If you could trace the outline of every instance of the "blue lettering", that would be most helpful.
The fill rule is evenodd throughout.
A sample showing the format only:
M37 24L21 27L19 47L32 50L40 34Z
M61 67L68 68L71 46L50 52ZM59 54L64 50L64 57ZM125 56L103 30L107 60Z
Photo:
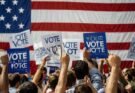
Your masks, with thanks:
M45 42L48 44L49 43L53 43L61 41L60 40L59 36L52 36L54 37L45 38Z

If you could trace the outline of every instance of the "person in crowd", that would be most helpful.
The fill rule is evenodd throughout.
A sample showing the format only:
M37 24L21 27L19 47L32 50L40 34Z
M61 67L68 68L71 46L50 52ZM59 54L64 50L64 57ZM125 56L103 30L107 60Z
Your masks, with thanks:
M55 74L50 74L48 77L48 81L44 88L43 93L54 93L56 86L58 82L58 76Z
M22 83L29 81L28 76L24 74L20 75L21 78L20 83L20 84L24 84Z
M8 57L9 56L5 55L0 57L2 65L2 69L0 77L0 90L1 88L0 92L3 93L9 93L8 90L9 90L8 83L9 85L8 78L8 61L9 63Z
M104 78L106 81L106 87L103 83L103 66L104 62L100 62L98 66L96 61L92 59L88 58L90 57L90 53L86 50L84 50L83 53L83 60L76 60L77 62L74 66L72 70L70 68L68 71L68 67L70 59L69 55L66 54L62 56L60 60L61 66L61 68L48 76L48 78L47 82L45 86L43 85L43 81L46 76L43 76L44 71L44 67L47 61L47 57L43 58L43 59L32 80L33 81L27 81L29 80L25 77L21 77L24 75L14 74L9 74L8 76L8 57L9 56L5 55L1 57L0 58L2 61L2 63L0 71L0 93L135 93L135 68L132 68L121 71L120 64L121 64L121 60L119 56L111 54L106 60L107 61L110 68L109 76Z
M67 81L66 88L67 90L75 86L76 82L76 78L75 73L73 70L68 70L67 75Z
M77 86L76 85L74 93L93 93L91 88L87 85L86 84L82 84Z
M110 75L107 82L106 87L105 93L117 93L118 85L119 76L120 68L121 60L119 56L113 55L109 55L108 60L109 66L110 64L111 70Z
M98 91L104 90L103 77L101 73L98 69L98 66L96 60L91 59L90 56L90 52L86 50L84 50L83 56L84 60L88 63L89 70L89 74L90 76L91 82L94 88Z
M9 93L15 93L17 88L19 87L20 83L20 81L21 79L19 74L10 74L8 75L9 83Z
M58 82L58 83L55 89L55 93L64 93L66 89L67 79L67 75L68 67L70 59L69 55L65 54L67 55L62 55L61 60L61 68L59 77Z

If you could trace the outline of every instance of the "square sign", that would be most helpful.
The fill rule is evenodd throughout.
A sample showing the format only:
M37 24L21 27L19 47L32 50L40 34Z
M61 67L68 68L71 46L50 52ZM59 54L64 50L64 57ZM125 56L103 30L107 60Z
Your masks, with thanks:
M84 36L84 42L86 49L88 49L90 52L90 58L107 58L108 56L107 46L106 42L106 38L105 33L84 33L83 38Z
M42 42L37 42L39 43L34 43L34 57L36 61L36 64L41 64L42 58L48 56L46 49L43 47Z
M42 42L45 48L49 55L54 56L60 56L61 54L60 55L60 51L62 44L62 34L60 33L54 33L50 34L45 34L42 38Z
M30 30L27 30L19 33L11 34L11 36L9 38L10 44L10 48L21 48L28 47L32 45L31 40Z
M130 45L130 47L128 53L128 58L135 59L135 38L134 36Z
M63 41L63 45L66 52L70 57L72 60L81 60L80 53L81 53L80 48L80 42L77 42L80 40L74 39L64 39Z
M7 50L9 58L9 73L21 73L19 74L29 73L30 71L30 60L29 49L27 48L24 48L20 49L11 49Z

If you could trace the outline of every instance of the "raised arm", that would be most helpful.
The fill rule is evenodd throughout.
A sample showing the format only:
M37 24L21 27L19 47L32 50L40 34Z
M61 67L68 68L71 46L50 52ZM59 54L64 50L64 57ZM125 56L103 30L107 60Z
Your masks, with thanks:
M64 93L66 89L67 76L67 72L70 58L68 57L70 56L66 55L65 56L61 58L61 66L62 64L60 74L57 86L56 85L55 93Z
M35 74L32 81L34 83L37 85L38 85L38 82L40 78L43 71L43 68L46 63L47 57L45 57L42 61L41 65L40 65Z
M105 60L106 59L101 59L99 64L98 65L98 70L101 71L99 72L103 74L103 67Z
M84 49L83 52L83 60L88 63L88 65L90 69L93 68L93 64L90 64L92 63L87 60L90 58L90 52L88 50Z
M106 93L117 93L118 81L119 77L120 65L121 62L120 57L119 57L115 55L110 55L108 59L108 62L111 67L111 71L109 79L107 83L106 89Z
M0 78L1 82L0 81L1 85L2 93L8 93L8 60L9 62L8 57L9 56L5 55L1 57L2 65L3 63L2 70Z

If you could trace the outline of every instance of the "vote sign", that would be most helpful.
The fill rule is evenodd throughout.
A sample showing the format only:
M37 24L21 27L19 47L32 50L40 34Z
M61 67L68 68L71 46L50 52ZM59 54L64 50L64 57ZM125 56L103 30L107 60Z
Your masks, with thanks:
M70 57L72 60L80 60L80 42L77 41L79 40L69 39L64 39L63 42L64 48L66 52Z
M43 47L42 42L37 42L39 43L34 43L34 57L36 61L36 64L41 64L42 58L48 56L46 49Z
M36 62L36 64L41 64L42 58L46 56L48 56L48 55L44 47L41 47L39 48L35 50L34 49L34 54Z
M135 37L132 38L132 43L131 41L130 47L128 53L128 58L135 59Z
M30 36L31 38L30 34L30 30L28 30L18 33L11 34L10 39L10 48L22 48L27 47L31 45L31 40Z
M59 51L60 46L61 48L62 42L62 34L60 33L55 33L51 34L47 34L42 37L42 41L44 46L48 53L50 53L50 55L59 55L58 51Z
M90 52L90 57L93 58L107 58L108 56L107 46L106 42L106 38L105 33L84 33L83 38L84 36L84 42L86 49L88 49Z
M20 48L22 49L11 49L7 50L9 58L9 73L22 73L20 74L25 73L29 73L30 71L30 60L29 49L25 48Z

